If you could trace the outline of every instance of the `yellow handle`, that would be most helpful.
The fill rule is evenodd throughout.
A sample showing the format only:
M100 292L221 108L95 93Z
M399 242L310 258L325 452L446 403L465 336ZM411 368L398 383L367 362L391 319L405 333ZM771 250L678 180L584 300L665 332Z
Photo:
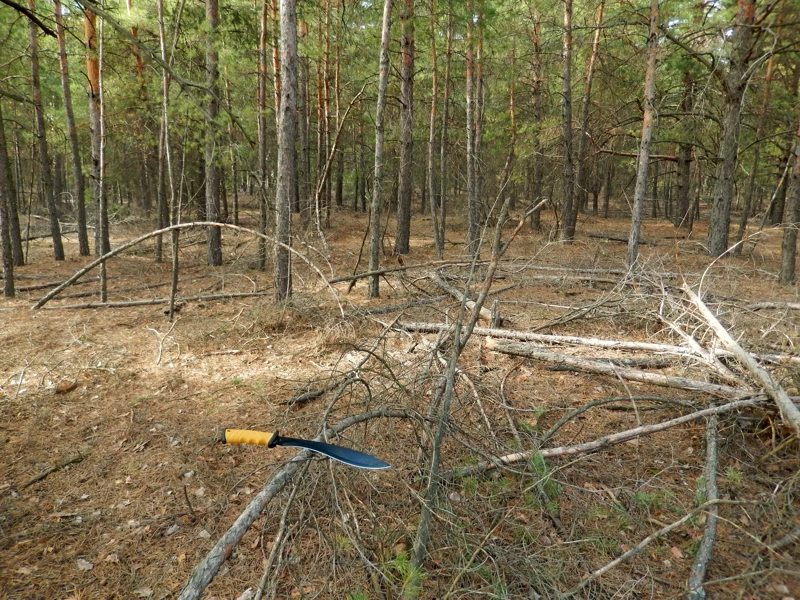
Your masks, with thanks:
M265 432L249 430L230 429L226 429L223 440L224 443L233 444L245 444L268 445L270 440L273 436L273 432Z

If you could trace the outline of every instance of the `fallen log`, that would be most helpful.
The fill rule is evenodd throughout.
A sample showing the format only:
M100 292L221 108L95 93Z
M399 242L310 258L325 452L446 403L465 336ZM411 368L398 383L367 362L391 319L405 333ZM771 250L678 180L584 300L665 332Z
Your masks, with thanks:
M610 363L591 359L581 358L551 351L528 344L513 342L504 342L488 338L484 347L491 350L507 354L526 357L567 366L574 370L607 375L633 381L709 394L718 397L730 399L738 399L754 395L753 391L675 376L652 373L627 367L620 367Z
M501 338L557 344L580 345L620 350L635 350L659 353L666 353L696 359L700 358L691 348L667 344L624 340L616 340L547 334L493 328L475 327L474 334ZM412 331L430 333L436 333L453 328L452 324L404 322L398 322L397 326L407 331ZM752 353L753 357L761 361L774 363L787 362L800 363L800 356L795 356L783 354L770 354ZM713 351L713 356L724 357L733 357L733 352L718 348Z

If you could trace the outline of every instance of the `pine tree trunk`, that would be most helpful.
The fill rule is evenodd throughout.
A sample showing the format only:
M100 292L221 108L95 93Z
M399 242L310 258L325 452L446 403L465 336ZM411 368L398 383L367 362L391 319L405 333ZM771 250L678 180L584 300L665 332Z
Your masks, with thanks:
M297 21L295 0L280 0L281 82L280 115L278 135L278 148L276 196L276 223L275 236L276 240L274 264L274 296L276 304L289 301L292 294L292 282L290 253L288 247L291 243L291 206L295 195L296 185L295 147L296 137L297 79Z
M435 0L430 0L429 28L431 55L431 74L432 78L431 85L431 101L428 142L427 173L428 197L431 214L435 249L439 260L443 259L444 241L440 233L435 181L435 154L436 120L438 97L438 71L436 45L436 5Z
M446 230L447 204L447 180L448 136L449 114L451 74L453 23L451 0L448 0L448 24L446 38L444 83L442 106L442 121L440 145L440 170L439 219L439 238L443 244Z
M206 220L218 223L220 216L220 200L218 142L218 127L216 121L219 111L218 67L219 59L216 43L219 14L219 0L206 0L206 25L208 29L206 35L206 82L208 97L206 110L205 153L205 190ZM207 233L207 265L218 266L222 264L221 232L220 227L209 227Z
M56 28L56 33L58 37L58 50L59 64L61 68L61 88L64 98L64 111L67 122L67 136L69 140L69 147L72 166L72 200L78 215L78 253L82 256L89 256L89 236L86 226L86 198L81 161L80 146L78 142L78 131L75 126L75 115L72 109L72 93L70 89L69 72L69 64L67 60L67 45L64 32L64 22L61 12L61 0L53 0L53 9L55 14Z
M56 261L64 261L64 253L58 216L54 193L54 189L49 154L41 93L41 89L39 72L38 27L33 21L29 21L30 35L31 44L30 45L32 98L34 103L36 134L38 145L39 160L41 172L42 196L48 209L54 257ZM28 8L35 14L35 0L28 0Z
M728 70L722 77L724 100L715 187L713 191L707 243L707 253L712 256L720 256L727 251L732 200L734 193L734 178L737 160L739 131L744 95L749 82L748 65L752 55L752 47L754 42L755 0L738 0L736 25L730 39L731 49Z
M412 194L413 120L414 35L414 0L404 0L400 18L401 44L400 139L399 185L397 203L397 224L394 254L408 254L409 250Z
M586 158L588 141L590 137L589 120L589 110L591 103L591 92L597 57L599 48L600 34L602 26L605 0L601 0L597 9L596 22L597 20L591 51L586 70L585 87L581 105L581 117L580 126L581 134L579 138L576 179L576 190L575 201L578 207L582 208L587 204L588 180L587 174L590 169ZM577 209L573 213L577 219ZM576 222L570 226L575 229Z
M370 220L370 270L375 271L379 269L381 231L380 227L383 160L384 130L384 113L389 70L389 48L391 28L391 22L392 0L384 0L379 66L379 75L375 124L376 135L375 140L375 149L374 172ZM379 298L379 275L370 278L369 298Z
M468 224L467 247L468 254L473 257L478 257L480 248L480 213L477 196L475 165L475 115L474 100L475 96L474 71L474 50L473 46L474 32L474 12L471 0L467 6L466 59L466 151L466 157L468 208Z
M23 201L23 182L19 138L19 126L14 129L14 149L15 159L14 163L16 186L12 180L9 170L10 192L7 205L9 228L11 240L12 257L14 266L23 266L25 263L25 255L23 251L19 219L19 207ZM10 162L6 153L5 159L7 163ZM1 152L5 146L4 144L0 150Z
M573 211L577 212L574 195L574 166L572 152L572 100L571 77L572 49L572 20L573 4L572 0L565 0L564 15L564 27L562 51L563 68L562 83L562 121L563 135L564 169L561 240L566 243L570 243L574 240L576 219L572 215Z
M798 230L800 226L800 123L794 145L793 165L788 190L788 208L784 226L781 254L781 268L779 280L783 284L790 284L794 282L796 277L796 263Z
M531 108L531 116L533 125L532 160L533 160L531 189L532 203L537 206L542 199L543 185L543 169L542 134L543 110L542 87L543 80L541 56L541 25L539 13L535 11L533 15L532 34L533 51L532 62ZM541 230L541 209L537 209L531 216L531 229L536 232Z
M651 0L649 34L647 45L648 50L643 105L644 110L640 146L637 167L637 175L634 193L634 201L631 226L628 243L627 262L627 267L632 270L637 267L641 226L646 196L647 177L654 116L656 62L658 47L658 0Z
M2 112L2 103L0 103L0 252L2 252L3 274L3 289L5 297L15 297L13 268L14 264L10 229L9 208L11 204L16 202L14 196L7 150Z
M309 112L308 108L309 96L308 65L308 58L301 58L299 62L301 79L298 97L299 106L298 111L298 131L300 151L298 170L301 222L304 228L307 228L310 222L310 164L309 141Z
M262 0L262 6L260 28L257 91L257 120L258 142L258 192L259 214L259 232L266 235L267 227L268 206L267 199L267 145L266 102L267 60L267 49L269 0ZM266 239L258 238L259 270L264 271L266 267L267 257L267 248Z

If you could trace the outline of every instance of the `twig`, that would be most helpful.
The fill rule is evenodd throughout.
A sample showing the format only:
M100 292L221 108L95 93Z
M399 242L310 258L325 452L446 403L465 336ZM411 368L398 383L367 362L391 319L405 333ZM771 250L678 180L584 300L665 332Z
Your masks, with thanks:
M719 510L717 505L712 505L709 509L703 538L694 561L688 583L687 600L702 600L706 595L703 584L708 564L711 559L716 535ZM706 501L715 501L719 499L716 479L718 466L717 431L717 416L713 415L708 418L706 440L706 460L704 470L704 475Z
M580 583L565 594L565 596L572 596L576 594L590 583L605 573L622 563L637 555L647 547L652 542L666 535L684 524L709 507L719 504L742 504L742 502L723 500L718 500L712 501L707 501L678 520L664 527L647 537L638 544L617 558L598 569L583 579Z
M293 488L283 510L279 524L278 530L275 536L268 560L263 574L256 591L254 600L261 600L264 594L275 559L285 540L285 536L288 514L292 507L296 493L300 486L297 482ZM301 480L310 463L306 462L303 466L298 476Z
M759 366L753 358L737 343L700 298L691 289L685 282L682 289L698 309L703 317L723 343L748 370L757 378L768 394L776 403L784 420L792 426L796 433L800 434L800 411L780 385L776 382L768 372Z
M22 490L46 478L51 474L60 470L70 465L80 463L87 457L88 453L81 453L62 460L47 468L23 485Z
M464 303L467 308L471 311L475 311L477 306L475 302L467 298L467 296L444 280L438 272L432 272L430 278L436 285L456 298L459 302ZM491 322L492 320L492 314L490 310L482 306L478 310L481 319Z

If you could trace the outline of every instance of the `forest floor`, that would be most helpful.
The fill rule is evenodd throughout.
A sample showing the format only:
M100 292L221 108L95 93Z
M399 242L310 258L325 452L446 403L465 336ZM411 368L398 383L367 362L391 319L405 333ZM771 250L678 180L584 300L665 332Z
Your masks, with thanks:
M256 271L258 242L245 234L224 231L224 267L206 267L204 231L182 233L180 296L264 292L262 296L186 302L170 324L165 304L112 308L62 308L99 300L94 271L39 310L30 307L51 288L36 286L65 279L91 260L78 257L74 235L68 237L66 262L54 263L47 240L31 241L28 265L17 270L18 298L0 301L0 594L3 599L174 598L211 547L296 449L215 444L221 428L248 428L313 438L322 426L368 410L392 409L427 413L453 345L397 322L453 323L460 304L430 281L434 269L462 289L469 271L458 222L447 232L446 263L436 263L428 219L418 215L412 225L412 252L401 260L408 266L381 279L381 299L369 300L366 280L335 284L336 296L300 259L294 261L294 300L289 308L272 305L272 273ZM594 452L519 461L506 469L447 479L437 501L423 577L423 598L554 598L660 529L688 514L703 502L707 423L699 419ZM713 262L703 253L704 221L688 239L666 222L645 221L642 278L624 276L625 244L589 235L627 236L628 220L580 215L578 240L568 247L549 240L550 213L540 234L524 228L501 261L487 306L496 300L504 329L686 346L678 327L707 349L719 345L679 289L683 278L702 294L721 320L749 352L786 354L786 359L766 365L792 396L800 388L799 336L798 288L779 286L780 230L769 230L740 255ZM345 431L335 442L378 455L393 465L389 471L363 471L317 459L277 496L237 546L205 593L207 598L234 599L258 585L281 528L265 598L396 598L409 575L407 558L419 518L429 446L418 420L372 419ZM542 361L496 353L485 347L486 336L474 335L463 353L441 468L450 469L541 445L542 436L563 416L593 400L619 398L571 417L542 448L576 445L643 424L656 424L721 401L711 395L559 368ZM800 598L800 542L779 540L800 527L800 444L769 403L719 415L719 521L705 589L716 598ZM584 588L577 598L681 598L708 518L703 510ZM108 262L109 302L168 297L169 239L164 240L166 263L154 264L151 240ZM334 211L325 253L316 234L297 237L295 247L330 279L366 270L366 259L357 264L366 218ZM625 356L644 362L647 371L718 383L719 377L697 361L651 353L572 345L548 349L586 358ZM145 222L116 224L114 246L148 231ZM733 361L724 362L743 389L759 390L750 375ZM310 401L286 403L307 390L331 388ZM479 266L473 291L479 289L486 265ZM398 266L398 257L383 256L383 265Z

